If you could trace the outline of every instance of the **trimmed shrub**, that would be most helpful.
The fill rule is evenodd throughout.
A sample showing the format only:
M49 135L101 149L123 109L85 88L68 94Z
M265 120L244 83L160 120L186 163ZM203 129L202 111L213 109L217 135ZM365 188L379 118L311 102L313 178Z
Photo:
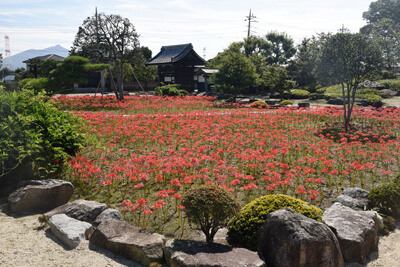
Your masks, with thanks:
M396 219L400 219L400 175L397 176L391 183L385 184L374 189L369 192L368 198L370 202L370 209L374 208L378 209L378 212L383 214L387 216L391 216Z
M295 103L289 100L284 100L280 102L281 107L282 106L292 105Z
M252 103L251 102L250 107L255 108L265 109L269 107L269 105L263 101L256 101Z
M169 84L165 85L162 85L158 87L156 87L154 93L155 95L164 96L184 96L189 95L188 91L181 89L179 89L180 85L178 84Z
M275 211L288 207L310 218L322 221L322 217L323 211L320 209L306 202L289 196L278 194L268 195L261 197L246 205L241 210L228 224L228 230L229 242L234 245L244 247L252 250L256 250L259 231L265 221L268 214Z
M197 225L199 230L200 230L205 234L207 242L213 242L213 239L218 229L225 226L231 217L235 215L240 210L240 203L234 198L232 194L225 189L217 185L202 185L197 187L196 187L189 190L183 195L181 204L185 207L185 212L188 218L189 222Z
M310 92L305 90L299 89L298 89L293 92L292 93L292 98L299 99L305 99L309 97L310 96Z

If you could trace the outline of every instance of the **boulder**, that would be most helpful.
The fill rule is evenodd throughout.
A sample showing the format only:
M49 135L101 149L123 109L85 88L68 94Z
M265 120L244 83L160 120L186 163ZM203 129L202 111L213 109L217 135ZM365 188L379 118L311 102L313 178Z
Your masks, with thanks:
M323 215L323 221L336 233L340 246L343 257L346 262L358 262L362 264L366 262L368 256L378 248L378 234L377 217L375 212L357 211L351 208L345 206L338 202L335 202L332 206L325 211Z
M289 267L298 266L330 266L335 267L344 265L342 256L338 241L335 235L327 225L307 217L289 208L285 208L268 214L265 222L260 231L258 242L258 252L261 258L266 262L267 266L285 266Z
M122 220L122 216L120 212L118 210L109 208L99 214L93 222L93 225L96 226L100 225L102 222L113 219L121 221Z
M100 203L94 201L82 200L77 200L59 207L52 210L44 214L49 217L58 214L65 214L70 217L84 222L93 223L99 214L100 214L109 207L106 204Z
M261 260L257 253L243 248L233 248L229 246L216 243L211 243L189 240L168 240L165 245L164 252L168 266L175 267L195 267L199 266L206 267L239 267L243 266L252 267L258 267L266 266L265 262Z
M336 198L336 201L339 202L344 205L354 209L360 209L364 210L368 207L369 199L368 201L368 196L369 192L360 188L356 187L352 188L348 188L344 189L341 195Z
M53 216L49 220L49 224L51 229L53 233L60 241L68 246L68 247L73 248L77 247L81 241L85 238L85 231L93 226L88 223L84 222L71 218L64 214L58 214Z
M15 191L8 197L8 201L10 206L11 211L18 214L27 213L32 213L36 212L39 213L46 212L55 208L68 202L73 194L74 188L72 184L68 182L59 180L49 180L45 180L40 183L36 183L35 181L26 182L32 184L21 187Z
M383 89L381 90L380 91L380 92L390 97L394 97L394 96L398 95L398 92L390 89Z
M146 266L153 262L161 263L164 261L163 252L163 248L165 241L165 237L158 234L152 234L144 231L125 222L116 220L109 220L100 224L93 233L90 238L90 242L98 246L109 250L124 257L135 261Z

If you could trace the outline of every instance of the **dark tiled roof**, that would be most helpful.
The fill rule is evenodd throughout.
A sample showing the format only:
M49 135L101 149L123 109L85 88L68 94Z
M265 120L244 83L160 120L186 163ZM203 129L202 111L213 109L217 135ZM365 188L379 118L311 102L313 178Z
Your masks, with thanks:
M34 59L38 59L42 61L44 61L48 59L52 59L58 61L58 62L62 62L64 61L64 57L59 56L54 54L49 54L49 55L34 57ZM22 62L24 63L29 63L31 59L29 59L24 61Z
M204 59L201 58L193 49L193 48L192 44L181 44L183 45L164 46L162 47L160 52L154 57L147 62L146 65L153 65L172 64L177 62L183 59L188 55L192 53L192 54L195 58L196 62L196 64L203 63L204 63Z

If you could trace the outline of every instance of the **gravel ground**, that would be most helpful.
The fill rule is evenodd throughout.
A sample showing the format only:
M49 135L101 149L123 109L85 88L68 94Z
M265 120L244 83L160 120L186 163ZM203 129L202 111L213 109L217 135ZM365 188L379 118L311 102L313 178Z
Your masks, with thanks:
M13 217L6 214L6 205L2 204L0 207L0 266L16 266L20 267L47 266L94 266L98 267L107 266L127 266L140 267L141 265L91 244L86 240L82 241L80 245L75 249L71 250L61 244L51 232L50 229L41 227L38 221L39 215L32 215L21 217ZM390 267L399 266L400 260L400 225L398 225L397 230L388 236L381 236L380 238L378 251L371 254L366 265L356 264L345 264L346 267L374 266Z
M49 228L42 228L38 220L39 215L33 215L21 217L17 217L9 216L4 213L5 205L0 205L0 266L30 267L43 266L83 266L81 267L92 266L100 267L107 266L126 266L141 267L142 265L124 258L108 251L91 244L87 240L83 240L77 248L72 250L62 245L52 233Z

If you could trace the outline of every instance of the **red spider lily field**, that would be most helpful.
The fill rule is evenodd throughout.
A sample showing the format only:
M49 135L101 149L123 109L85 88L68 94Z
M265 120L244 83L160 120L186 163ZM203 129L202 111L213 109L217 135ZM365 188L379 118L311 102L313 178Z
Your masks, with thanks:
M259 109L248 106L236 106L220 108L212 97L180 97L176 98L129 96L122 102L109 97L62 97L51 100L62 110L67 110L82 118L82 127L87 134L87 144L77 157L71 159L64 165L63 178L72 182L79 198L101 201L121 211L125 220L141 228L171 236L185 236L190 229L180 199L189 188L203 184L217 184L232 192L243 205L263 195L281 193L305 200L324 209L344 188L357 186L368 190L391 180L397 172L400 162L400 108L358 108L354 110L350 134L342 130L342 107L331 107Z

